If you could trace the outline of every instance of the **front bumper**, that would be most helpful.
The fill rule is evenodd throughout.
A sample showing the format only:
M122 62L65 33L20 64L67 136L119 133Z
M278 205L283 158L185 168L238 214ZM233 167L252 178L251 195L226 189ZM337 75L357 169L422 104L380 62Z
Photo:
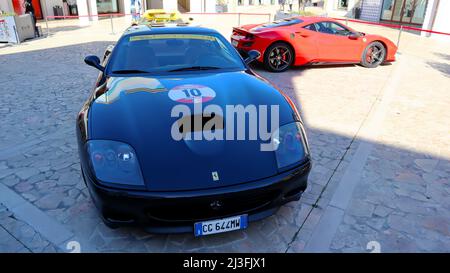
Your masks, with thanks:
M307 185L307 178L312 165L308 158L302 165L278 175L263 180L237 185L204 190L188 191L160 192L134 191L108 188L100 185L89 176L83 169L83 177L89 189L90 193L106 224L111 227L128 226L141 226L154 233L172 233L193 232L194 222L221 218L243 214L248 214L249 223L269 216L276 212L280 206L291 201L299 200ZM211 203L219 200L222 204L221 208L212 207Z

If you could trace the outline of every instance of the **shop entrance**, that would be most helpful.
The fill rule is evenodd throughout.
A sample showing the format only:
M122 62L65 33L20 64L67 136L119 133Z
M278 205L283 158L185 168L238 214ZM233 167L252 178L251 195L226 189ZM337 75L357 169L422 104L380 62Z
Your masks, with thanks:
M424 20L428 0L384 0L382 10L381 16L381 20L399 23L419 25L422 25Z

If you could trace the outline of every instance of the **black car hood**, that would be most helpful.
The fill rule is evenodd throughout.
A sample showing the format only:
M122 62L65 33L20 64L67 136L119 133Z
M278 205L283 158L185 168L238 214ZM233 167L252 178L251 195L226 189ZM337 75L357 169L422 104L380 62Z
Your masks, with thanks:
M261 151L260 144L268 141L252 140L183 140L177 141L172 138L171 130L173 125L179 118L170 116L172 109L179 104L188 106L194 112L194 103L178 98L186 85L197 86L203 91L214 90L204 100L202 107L214 104L220 106L224 112L224 119L226 124L225 105L256 105L279 105L279 121L280 125L294 121L293 111L282 94L263 80L245 72L238 72L187 74L170 77L112 77L107 80L107 92L95 99L89 113L89 139L117 140L130 144L136 151L147 189L153 191L167 191L204 189L231 185L253 181L278 174L276 159L273 152ZM218 179L213 179L213 172L217 172Z

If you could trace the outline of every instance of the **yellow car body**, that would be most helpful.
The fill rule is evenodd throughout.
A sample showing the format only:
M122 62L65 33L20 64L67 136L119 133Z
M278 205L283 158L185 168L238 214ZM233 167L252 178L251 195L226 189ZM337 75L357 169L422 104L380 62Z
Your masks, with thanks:
M144 19L149 22L158 22L162 23L167 22L174 22L180 20L181 20L180 15L177 11L169 12L163 9L151 9L146 11L145 12L142 17Z

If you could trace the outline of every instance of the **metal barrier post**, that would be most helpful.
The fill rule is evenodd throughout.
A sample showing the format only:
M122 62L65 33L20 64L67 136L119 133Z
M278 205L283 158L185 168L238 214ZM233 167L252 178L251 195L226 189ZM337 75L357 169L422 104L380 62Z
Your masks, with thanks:
M241 22L240 18L241 19L240 17L241 13L238 13L238 26L240 26L240 20Z
M271 21L271 13L268 14L269 18L269 22L268 20L269 24Z
M110 14L110 18L111 30L111 34L113 35L116 33L114 33L113 18L112 14Z
M47 38L50 34L50 32L48 24L48 19L46 15L45 19L47 34Z
M400 41L402 30L403 32L403 25L401 25L399 29L398 37L397 44L397 49L399 46Z
M348 27L348 18L345 18L345 22Z

